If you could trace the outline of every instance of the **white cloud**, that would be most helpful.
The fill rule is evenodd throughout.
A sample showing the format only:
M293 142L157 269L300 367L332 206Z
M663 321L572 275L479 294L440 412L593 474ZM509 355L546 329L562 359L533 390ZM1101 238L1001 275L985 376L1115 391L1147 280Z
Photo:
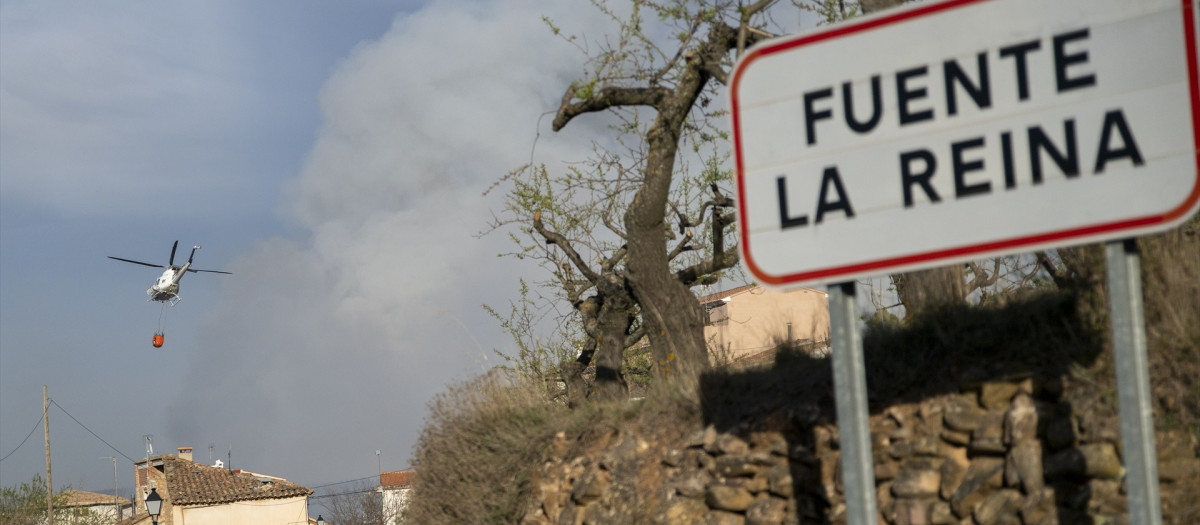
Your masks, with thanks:
M540 114L556 107L563 90L581 68L579 51L555 38L541 21L541 14L553 15L562 25L593 26L596 13L583 1L567 6L556 0L525 0L500 2L437 2L421 11L398 18L386 36L359 48L343 62L320 94L326 121L299 177L287 188L288 205L309 236L299 241L273 240L261 243L228 267L239 279L226 281L219 312L206 327L203 353L195 356L183 385L171 433L178 441L215 439L200 422L220 421L244 456L256 458L252 468L305 481L338 481L374 473L373 450L382 449L395 469L403 465L423 423L425 402L449 381L490 366L489 351L508 342L479 304L503 305L516 292L517 275L537 269L495 255L509 248L503 234L476 238L500 203L496 194L486 198L481 193L507 171L528 161ZM551 164L584 156L589 145L585 124L567 134L551 134L544 120L537 159Z

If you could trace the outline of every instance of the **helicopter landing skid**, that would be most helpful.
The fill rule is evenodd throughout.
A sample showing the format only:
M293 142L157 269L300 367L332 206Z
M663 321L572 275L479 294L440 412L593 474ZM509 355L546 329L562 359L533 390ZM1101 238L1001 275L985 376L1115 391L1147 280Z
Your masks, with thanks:
M148 301L152 301L169 303L173 307L175 306L183 299L177 294L158 292L156 293L152 288L146 292L150 296Z

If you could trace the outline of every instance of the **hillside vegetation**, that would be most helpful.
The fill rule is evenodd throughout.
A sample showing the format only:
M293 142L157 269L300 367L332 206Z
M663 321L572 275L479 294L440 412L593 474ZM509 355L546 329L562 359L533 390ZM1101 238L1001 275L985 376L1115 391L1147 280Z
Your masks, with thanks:
M546 399L543 386L490 374L452 388L435 399L414 455L419 476L408 518L419 523L844 523L836 458L836 419L829 359L783 347L772 364L751 369L721 368L704 375L698 397L654 386L643 400L590 403L573 410ZM1115 374L1111 359L1102 246L1063 250L1054 286L1020 290L991 298L979 305L947 308L902 321L884 316L869 321L864 344L881 516L890 523L1101 523L1121 519L1124 501L1120 477ZM1200 521L1200 258L1200 218L1178 229L1140 241L1164 519L1168 524ZM1022 407L1034 409L1027 437L1020 437ZM1036 461L1036 480L1019 463L1023 460ZM1003 474L970 476L991 464ZM1020 443L1030 444L1033 456L1019 454ZM964 428L963 413L979 420Z

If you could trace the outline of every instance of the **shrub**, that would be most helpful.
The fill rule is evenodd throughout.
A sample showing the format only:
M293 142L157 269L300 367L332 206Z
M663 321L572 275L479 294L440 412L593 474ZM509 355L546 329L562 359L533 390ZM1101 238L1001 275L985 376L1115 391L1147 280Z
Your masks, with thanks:
M551 420L567 411L558 404L547 403L536 385L528 383L508 383L499 374L490 373L451 387L431 400L429 414L415 449L414 464L419 473L412 502L406 513L406 521L413 523L513 523L520 517L522 495L528 493L529 474L539 463L539 459L553 435Z

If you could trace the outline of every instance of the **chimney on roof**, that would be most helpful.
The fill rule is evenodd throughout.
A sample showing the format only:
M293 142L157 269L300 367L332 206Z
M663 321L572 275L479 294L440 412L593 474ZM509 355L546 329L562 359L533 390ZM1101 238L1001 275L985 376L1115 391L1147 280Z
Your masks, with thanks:
M185 460L192 461L193 459L193 447L187 446L182 446L177 448L178 453L178 457Z

